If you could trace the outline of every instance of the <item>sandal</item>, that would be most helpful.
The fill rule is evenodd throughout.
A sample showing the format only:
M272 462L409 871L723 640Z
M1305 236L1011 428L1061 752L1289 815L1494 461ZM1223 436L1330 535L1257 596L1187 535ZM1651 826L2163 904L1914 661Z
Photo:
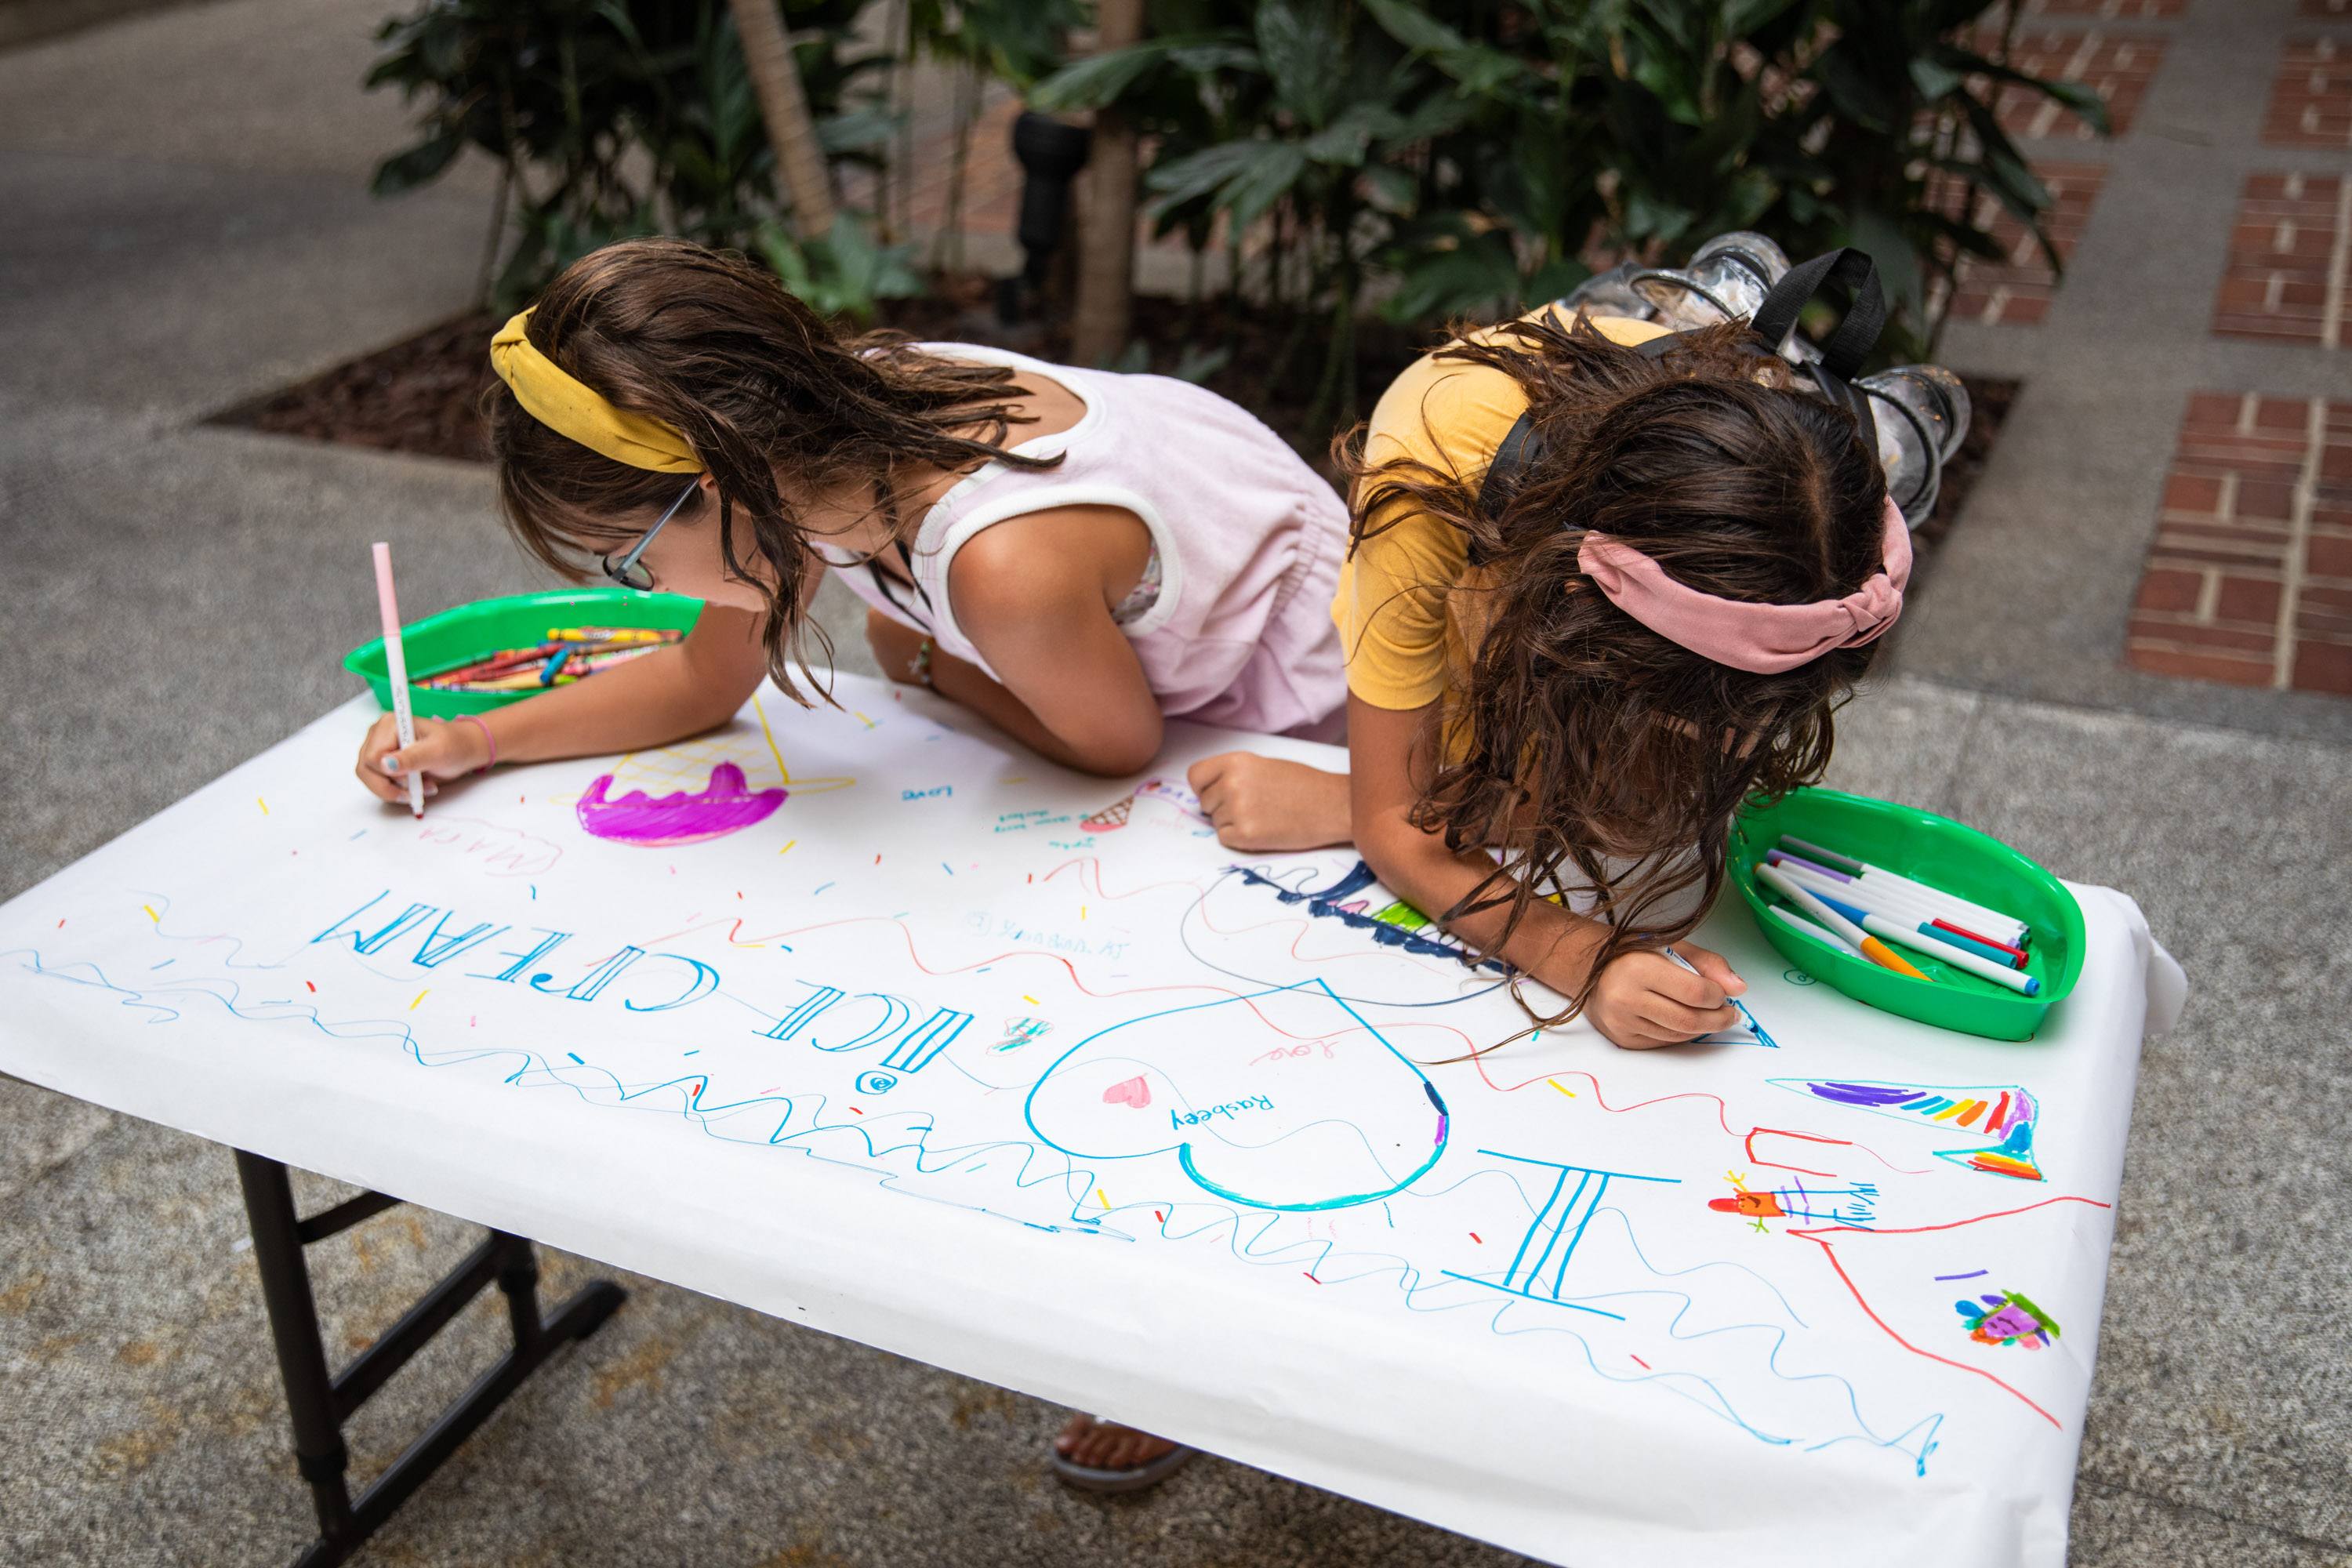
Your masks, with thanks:
M1122 1468L1104 1468L1083 1465L1055 1450L1051 1455L1052 1468L1058 1479L1074 1489L1098 1494L1119 1494L1144 1490L1159 1485L1196 1457L1198 1450L1179 1444L1167 1452L1139 1465ZM1119 1425L1099 1416L1090 1418L1104 1425Z

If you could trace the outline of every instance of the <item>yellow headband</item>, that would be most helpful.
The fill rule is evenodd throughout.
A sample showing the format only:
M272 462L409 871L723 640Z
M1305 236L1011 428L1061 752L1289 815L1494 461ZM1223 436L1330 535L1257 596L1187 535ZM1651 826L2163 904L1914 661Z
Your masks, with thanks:
M525 333L530 309L512 317L493 337L490 352L491 365L530 415L560 434L614 460L643 470L699 474L704 467L678 430L665 422L624 411L562 370L531 343Z

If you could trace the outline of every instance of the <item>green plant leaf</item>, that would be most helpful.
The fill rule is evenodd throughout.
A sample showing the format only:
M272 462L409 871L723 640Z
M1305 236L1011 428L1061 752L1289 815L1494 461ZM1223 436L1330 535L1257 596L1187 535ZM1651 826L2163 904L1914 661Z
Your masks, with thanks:
M1347 63L1344 44L1329 0L1258 0L1254 19L1258 53L1274 89L1276 103L1308 129L1319 129L1329 124L1339 107L1346 84Z
M445 171L462 149L466 139L458 129L452 128L383 161L376 169L370 185L372 194L380 197L394 195L433 182Z
M1028 107L1043 113L1064 113L1101 108L1118 102L1137 82L1166 62L1176 41L1152 40L1088 58L1062 68L1033 88L1027 95Z

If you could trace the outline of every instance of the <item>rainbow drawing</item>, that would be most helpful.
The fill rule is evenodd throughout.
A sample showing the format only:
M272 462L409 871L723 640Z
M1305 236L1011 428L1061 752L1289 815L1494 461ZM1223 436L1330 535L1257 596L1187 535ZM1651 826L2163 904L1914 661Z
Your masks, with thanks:
M1802 1079L1773 1079L1773 1085L1826 1101L1883 1115L1908 1118L1938 1128L1964 1129L1999 1141L1988 1147L1937 1151L1937 1157L1987 1173L2035 1182L2044 1179L2033 1153L2033 1134L2040 1107L2030 1092L2019 1085L1930 1086L1879 1080L1821 1080Z

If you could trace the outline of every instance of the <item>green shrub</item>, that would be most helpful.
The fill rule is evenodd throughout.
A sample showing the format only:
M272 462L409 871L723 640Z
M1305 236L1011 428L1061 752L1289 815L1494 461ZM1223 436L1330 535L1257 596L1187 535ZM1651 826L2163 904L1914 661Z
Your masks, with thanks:
M1799 257L1851 243L1880 261L1893 309L1886 352L1917 356L1932 340L1927 283L1968 255L1997 252L1959 196L1984 188L2038 234L2050 199L1993 116L1993 94L2004 86L2054 96L2104 131L2104 107L2084 89L2020 76L1966 41L1984 31L1990 0L1570 0L1442 5L1417 0L1160 0L1144 43L1064 68L1032 93L1033 105L1060 111L1114 104L1156 141L1145 181L1161 233L1181 227L1199 247L1221 223L1228 241L1262 222L1267 293L1330 325L1317 400L1344 415L1358 300L1375 284L1392 320L1431 322L1455 312L1495 313L1559 295L1601 263L1625 257L1678 261L1711 233L1754 226Z
M381 163L373 188L392 195L437 179L469 144L499 163L501 184L488 293L508 309L578 256L618 238L659 232L746 248L784 207L773 158L725 0L429 0L414 15L387 21L379 31L380 58L365 80L370 88L396 87L417 107L417 142ZM883 97L888 54L856 50L853 26L866 0L783 0L804 89L824 149L835 162L878 163L897 123Z

